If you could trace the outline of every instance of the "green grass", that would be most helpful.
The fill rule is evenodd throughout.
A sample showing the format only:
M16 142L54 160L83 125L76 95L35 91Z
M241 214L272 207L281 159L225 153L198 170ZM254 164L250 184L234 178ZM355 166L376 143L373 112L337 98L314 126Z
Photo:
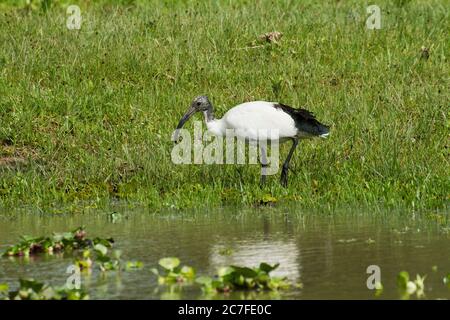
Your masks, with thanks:
M362 205L424 209L447 208L449 198L449 80L448 1L377 1L382 13L382 30L366 30L366 3L359 1L220 1L213 3L198 1L162 1L148 5L140 1L115 1L114 5L106 2L69 1L81 7L83 22L81 31L69 30L65 26L67 1L61 1L42 7L35 0L32 8L10 1L0 1L0 179L0 206L28 206L44 208L100 207L116 200L145 205L155 209L231 205L253 205L269 194L282 202L294 201L304 208ZM217 165L176 165L171 162L171 133L193 98L200 94L208 94L219 116L236 104L255 99L278 101L297 107L308 107L322 122L332 125L328 140L302 141L293 158L288 189L280 187L278 175L269 177L265 188L259 188L259 166ZM248 48L261 33L277 30L284 33L280 43ZM421 46L429 47L429 59L422 58ZM282 147L282 158L288 153L288 145Z

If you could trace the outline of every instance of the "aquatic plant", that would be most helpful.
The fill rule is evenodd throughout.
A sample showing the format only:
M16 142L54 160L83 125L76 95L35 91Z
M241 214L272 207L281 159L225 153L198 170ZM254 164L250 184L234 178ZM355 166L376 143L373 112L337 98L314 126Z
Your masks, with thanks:
M421 277L418 273L415 280L410 280L409 272L405 271L401 271L397 277L397 285L401 292L403 299L409 299L409 296L415 293L417 298L424 297L424 292L426 275Z
M112 255L113 256L109 255L109 251L107 247L100 243L99 243L94 246L93 250L89 249L84 250L81 257L75 259L75 265L80 268L81 271L90 271L94 265L97 265L102 272L110 271L114 271L140 269L143 267L143 263L140 261L129 261L123 262L121 259L121 250L116 250L112 251ZM94 255L92 255L92 251L95 255L94 261L90 258Z
M85 300L90 298L85 291L81 289L69 289L65 287L53 287L47 284L31 279L19 279L19 287L17 291L9 291L9 286L6 284L0 284L0 300Z
M79 227L71 232L55 233L51 236L32 237L30 236L22 235L18 244L8 247L3 254L3 256L26 256L44 253L50 254L69 250L82 249L100 244L106 247L111 247L114 242L113 238L101 238L97 237L93 239L86 238L87 234L83 227Z
M158 264L160 268L151 268L152 272L158 277L158 281L160 284L171 283L177 283L189 281L195 279L195 269L187 265L181 266L179 259L175 257L167 257L159 260Z
M375 284L375 294L374 292L375 297L380 297L382 295L384 288L384 287L381 282L377 281Z
M8 298L9 292L9 287L8 285L4 283L0 283L0 300L4 300Z
M141 261L127 261L125 264L125 270L131 270L142 269L144 265L143 264Z
M118 249L113 251L113 255L112 257L108 255L108 251L107 247L102 245L103 244L98 244L94 246L94 250L96 254L96 261L101 271L105 271L120 270L121 268L121 261L120 259L121 253Z
M272 266L263 262L259 266L254 268L235 266L231 266L220 268L217 275L214 277L207 277L203 276L196 279L196 282L202 285L203 289L207 292L215 291L222 292L228 292L234 290L275 290L288 288L290 286L285 277L271 277L270 273L280 265L276 264Z
M26 256L44 253L51 254L55 252L59 252L83 249L81 257L76 257L74 264L82 271L90 271L95 261L101 271L122 270L140 269L144 265L139 261L131 261L123 262L120 258L121 252L117 250L112 251L112 256L108 254L108 248L112 247L114 242L113 238L98 238L90 239L86 237L86 232L82 226L71 232L56 233L48 237L36 237L22 236L19 243L6 249L2 256ZM95 255L94 261L93 262L93 252Z
M446 284L449 289L450 289L450 273L446 275L443 280L444 284Z

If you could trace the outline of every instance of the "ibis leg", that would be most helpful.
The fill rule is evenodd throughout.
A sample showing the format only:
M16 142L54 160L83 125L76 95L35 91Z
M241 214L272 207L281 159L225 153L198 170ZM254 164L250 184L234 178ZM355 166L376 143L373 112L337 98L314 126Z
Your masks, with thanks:
M293 138L293 143L290 150L288 155L282 167L281 177L280 181L283 186L286 187L287 187L288 182L287 175L290 161L296 147L297 147L299 140L298 138Z
M260 158L261 164L261 179L260 181L261 185L264 185L266 180L267 170L268 163L267 158L267 153L266 148L265 146L261 146L260 150L261 152Z

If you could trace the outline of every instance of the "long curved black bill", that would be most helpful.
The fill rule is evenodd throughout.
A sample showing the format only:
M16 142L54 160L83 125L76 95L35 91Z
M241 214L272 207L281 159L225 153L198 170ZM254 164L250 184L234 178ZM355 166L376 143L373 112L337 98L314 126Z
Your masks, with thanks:
M195 108L191 107L185 114L181 119L178 124L174 133L172 140L173 141L176 143L178 142L179 138L179 132L180 130L183 126L190 118L196 111Z

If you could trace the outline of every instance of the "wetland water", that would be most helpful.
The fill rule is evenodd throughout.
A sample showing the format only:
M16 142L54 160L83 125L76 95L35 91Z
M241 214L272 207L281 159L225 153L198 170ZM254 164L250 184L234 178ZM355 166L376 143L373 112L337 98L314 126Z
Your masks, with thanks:
M107 213L52 216L32 214L0 215L0 247L1 253L9 245L16 243L22 234L36 236L71 230L84 225L89 237L114 237L115 248L121 250L123 260L141 260L144 264L143 270L101 273L96 269L89 275L82 276L81 283L87 289L91 299L188 299L207 298L197 285L171 286L158 285L156 277L149 270L156 266L160 258L168 256L178 256L182 263L195 267L198 275L214 275L218 267L229 265L257 266L261 262L280 263L280 267L272 274L286 276L290 281L303 283L303 287L275 293L252 294L235 292L229 295L217 294L211 298L220 298L344 299L375 299L374 291L367 288L366 281L369 276L366 272L368 265L379 265L384 289L380 297L386 299L399 299L401 295L397 288L396 279L399 272L405 270L415 279L416 274L427 275L425 282L425 299L450 298L450 290L442 280L450 271L450 235L448 225L442 224L442 220L446 213L427 215L404 213L372 213L364 210L326 214L301 212L292 208L270 208L266 209L219 209L206 212L166 212L155 214L142 210L116 210L117 214L113 220ZM6 282L15 290L19 278L32 278L58 286L64 285L67 278L66 270L73 260L73 255L56 255L28 258L0 258L0 283Z

